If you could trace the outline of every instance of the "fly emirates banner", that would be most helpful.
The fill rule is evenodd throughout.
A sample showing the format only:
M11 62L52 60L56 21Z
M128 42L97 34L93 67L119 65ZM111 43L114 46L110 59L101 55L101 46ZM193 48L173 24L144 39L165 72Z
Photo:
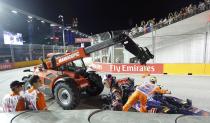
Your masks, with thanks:
M96 62L90 65L90 67L94 70L101 72L105 72L120 73L137 73L135 74L141 73L145 73L145 71L147 71L152 74L162 74L163 72L163 64L149 64L145 65L137 64L116 64L100 63L96 63Z

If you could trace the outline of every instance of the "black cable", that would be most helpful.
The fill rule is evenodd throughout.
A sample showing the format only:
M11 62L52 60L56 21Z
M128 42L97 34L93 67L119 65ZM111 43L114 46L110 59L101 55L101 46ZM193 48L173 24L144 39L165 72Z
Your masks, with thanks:
M11 119L10 123L12 123L15 118L23 114L34 110L28 110L23 112L22 112L18 114ZM47 106L49 107L55 103L55 101L53 101ZM47 101L49 101L48 99ZM38 110L37 112L39 112Z
M98 109L100 110L97 110L91 113L88 117L88 122L90 122L90 119L94 114L104 111L103 109Z
M187 115L183 115L183 114L179 116L175 119L175 123L178 123L178 119Z
M10 123L12 123L14 119L21 115L25 113L30 112L30 110L26 111L20 113L13 117L10 121Z
M10 123L12 123L15 118L23 114L34 110L28 110L23 112L22 112L13 117L10 121ZM54 101L50 103L49 106L49 107L56 102ZM49 101L51 101L49 100L53 98L48 98L50 99L46 100L46 102ZM39 112L38 110L37 112Z

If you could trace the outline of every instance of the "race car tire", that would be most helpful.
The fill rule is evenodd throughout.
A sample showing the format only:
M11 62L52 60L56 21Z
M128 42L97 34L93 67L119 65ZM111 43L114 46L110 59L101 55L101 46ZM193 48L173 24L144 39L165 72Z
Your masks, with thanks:
M90 87L89 88L88 87L86 91L88 95L93 96L97 96L98 95L103 91L104 87L103 83L102 82L102 78L97 74L93 72L91 72L90 74L89 72L88 79L90 83Z
M29 78L33 75L27 75L29 76L24 76L23 75L22 80L24 83L24 91L28 90L31 86L31 85L28 80L29 80Z

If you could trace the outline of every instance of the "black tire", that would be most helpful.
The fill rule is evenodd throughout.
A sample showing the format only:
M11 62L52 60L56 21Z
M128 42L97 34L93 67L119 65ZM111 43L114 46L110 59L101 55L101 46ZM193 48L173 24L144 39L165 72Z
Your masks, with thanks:
M97 74L93 72L94 73L89 73L88 78L90 83L90 87L86 89L88 90L86 90L87 94L89 94L91 96L97 96L98 95L103 91L104 87L104 86L102 82L102 78Z
M24 82L24 91L28 90L31 86L31 85L28 80L30 80L28 79L32 76L30 75L22 77L22 81Z
M22 79L23 82L29 81L27 80L29 79L28 76L23 76Z
M70 110L76 108L76 107L79 103L80 99L79 94L80 96L79 91L74 81L68 81L68 83L66 82L61 82L57 84L56 85L54 89L54 92L55 98L58 104L65 110Z

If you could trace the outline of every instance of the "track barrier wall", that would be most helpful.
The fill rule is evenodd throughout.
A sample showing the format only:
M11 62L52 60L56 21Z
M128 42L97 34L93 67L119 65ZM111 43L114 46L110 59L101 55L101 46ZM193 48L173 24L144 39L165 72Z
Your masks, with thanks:
M205 74L210 75L210 64L206 64L205 67Z
M120 73L137 74L141 74L147 71L152 74L165 74L184 75L210 75L210 64L148 64L145 66L138 64L116 64L98 63L94 62L91 66L91 68L97 71L101 72Z
M40 60L33 60L31 61L18 62L12 63L8 63L0 64L0 72L2 70L6 70L18 68L27 67L36 65L41 64Z
M164 73L173 74L179 74L184 75L188 74L191 75L189 74L196 75L210 75L210 64L164 64Z
M97 71L102 72L120 73L134 73L132 74L145 73L143 72L148 71L152 74L162 74L163 72L163 64L148 64L145 66L138 64L115 64L99 63L93 63L91 66L91 68Z
M12 63L2 63L4 64L0 64L0 72L2 70L13 69L14 68L14 64Z
M152 74L164 74L183 75L210 75L210 64L147 64L146 66L138 64L117 64L101 63L95 62L90 65L90 67L93 69L99 72L121 73L136 74L142 74L146 71L147 71ZM32 60L34 61L29 61L12 63L8 63L0 64L0 70L5 70L19 68L32 66L36 65L41 64L40 60Z
M36 65L41 64L41 61L39 60L35 60L31 61L19 62L14 63L14 67L17 68L27 67Z

